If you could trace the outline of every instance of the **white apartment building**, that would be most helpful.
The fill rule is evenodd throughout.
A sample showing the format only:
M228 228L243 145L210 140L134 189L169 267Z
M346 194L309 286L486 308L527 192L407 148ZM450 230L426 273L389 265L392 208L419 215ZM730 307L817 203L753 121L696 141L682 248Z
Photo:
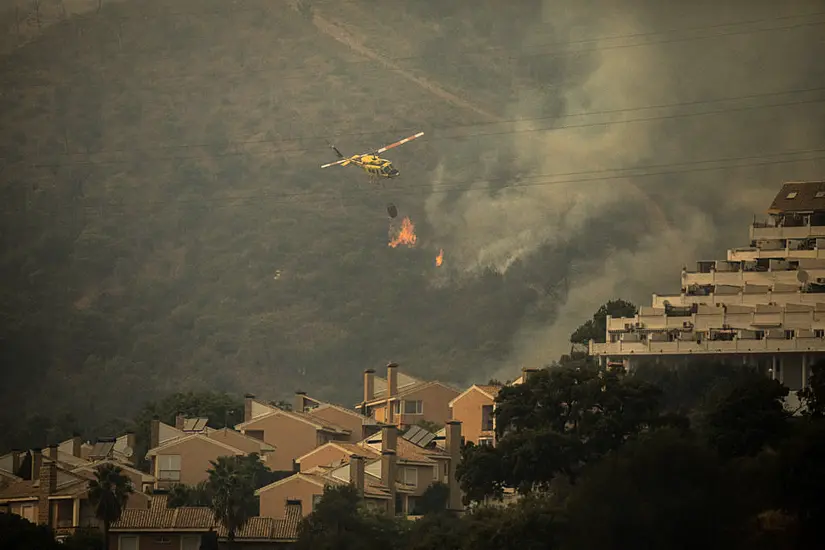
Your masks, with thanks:
M803 388L807 382L809 365L825 356L825 181L785 183L768 210L768 219L751 223L750 246L728 250L726 260L699 261L695 270L683 269L679 294L653 295L651 307L640 307L634 318L607 318L606 343L590 342L589 352L600 360L623 362L628 369L643 358L704 356L753 364L794 391Z

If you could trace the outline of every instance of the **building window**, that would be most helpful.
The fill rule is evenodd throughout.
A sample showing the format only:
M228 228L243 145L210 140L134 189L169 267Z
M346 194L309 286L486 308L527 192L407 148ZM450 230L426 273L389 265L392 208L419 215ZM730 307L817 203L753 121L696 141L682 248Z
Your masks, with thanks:
M423 401L418 400L416 401L404 401L404 414L409 415L419 415L423 414Z
M798 192L794 191L792 191L786 195L786 199L794 199L798 194Z
M312 510L313 512L316 508L322 497L322 495L318 494L314 494L312 497Z
M180 455L157 455L158 467L158 479L166 481L180 481L181 461Z
M199 550L201 543L201 539L200 535L184 535L181 540L181 550Z
M155 537L153 540L153 544L158 545L171 545L171 540L169 537L163 536L158 536L160 537Z
M259 440L259 441L263 441L264 435L264 434L263 430L245 430L244 434L252 438Z
M418 469L413 467L408 467L401 470L402 477L401 482L406 486L414 488L418 487Z
M483 437L485 438L479 438L478 441L478 445L481 446L493 446L493 439L488 437Z
M36 523L36 515L34 505L26 504L27 505L22 505L21 510L21 516L25 519L33 523Z
M483 405L482 408L482 422L481 431L493 431L493 405Z
M118 540L118 550L138 550L138 536L134 535L121 535Z
M433 467L433 479L434 481L438 481L440 480L439 471L440 473L440 468L438 464L435 464L437 465Z
M825 191L817 191L815 195L815 198L825 198Z

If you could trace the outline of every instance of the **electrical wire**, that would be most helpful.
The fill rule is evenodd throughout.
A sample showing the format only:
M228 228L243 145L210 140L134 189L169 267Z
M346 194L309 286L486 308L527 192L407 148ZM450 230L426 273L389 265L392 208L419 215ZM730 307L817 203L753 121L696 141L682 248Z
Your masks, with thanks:
M473 138L566 130L665 120L732 113L751 110L806 105L825 102L825 97L815 99L755 105L688 113L677 113L612 121L572 124L542 128L526 128L503 131L479 132L463 136L459 135L429 136L428 141L433 142L466 138ZM59 158L99 154L144 153L151 151L194 149L211 147L236 148L240 146L259 144L278 144L320 139L320 137L302 137L296 138L262 139L231 141L220 144L179 144L153 147L95 151L88 153L59 153L51 156ZM699 102L695 101L674 104L611 110L599 112L570 114L558 117L565 118L634 112L646 110L692 106L764 97L824 91L825 87L758 94ZM257 151L226 151L219 153L181 156L153 157L149 160L158 162L239 156L250 156L317 151L319 146ZM131 164L138 161L134 159L125 159L94 161L90 160L47 163L30 163L4 158L0 160L10 161L8 166L26 164L33 168L58 168L68 166L87 166ZM491 125L488 123L477 125L462 125L444 126L440 129L467 128ZM545 120L551 117L538 117L534 119L515 119L507 122L527 122L531 120ZM364 135L364 133L338 133L336 137L347 135Z

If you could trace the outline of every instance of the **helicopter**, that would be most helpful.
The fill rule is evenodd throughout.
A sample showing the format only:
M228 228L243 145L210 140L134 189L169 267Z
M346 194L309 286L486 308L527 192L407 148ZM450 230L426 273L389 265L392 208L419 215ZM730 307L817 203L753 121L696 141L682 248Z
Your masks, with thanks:
M372 152L345 157L333 144L328 145L335 151L340 160L334 162L322 165L321 168L325 168L336 165L345 166L352 164L361 168L369 174L371 182L376 183L382 178L392 179L399 176L401 172L393 166L391 161L378 157L381 153L423 136L425 132L420 132L409 137L405 138L386 146Z

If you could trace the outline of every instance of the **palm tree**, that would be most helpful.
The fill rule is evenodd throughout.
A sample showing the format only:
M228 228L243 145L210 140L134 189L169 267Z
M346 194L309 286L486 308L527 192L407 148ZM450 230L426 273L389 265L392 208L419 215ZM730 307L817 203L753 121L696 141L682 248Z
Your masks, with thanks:
M230 547L234 544L235 534L241 530L255 513L257 503L254 494L254 485L240 458L232 456L219 457L216 461L210 461L211 467L208 472L209 476L208 484L212 495L212 505L215 521L224 525L227 530Z
M105 550L109 550L109 527L120 518L129 496L134 492L131 481L128 477L123 474L123 469L109 462L98 467L95 471L95 479L89 481L88 488L88 497L95 511L95 515L103 524L104 546Z

